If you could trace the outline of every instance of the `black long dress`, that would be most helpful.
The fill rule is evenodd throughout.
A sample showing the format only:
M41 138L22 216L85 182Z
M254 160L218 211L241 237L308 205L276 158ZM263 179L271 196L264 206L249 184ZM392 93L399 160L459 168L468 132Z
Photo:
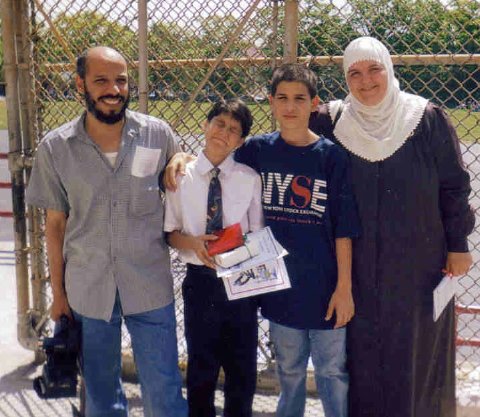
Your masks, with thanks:
M450 304L437 322L433 322L433 306L432 291L441 279L447 252L467 252L467 235L472 231L475 220L467 199L470 192L469 176L462 163L458 140L453 127L440 109L429 103L417 129L393 155L382 161L370 162L351 153L352 179L362 225L362 236L353 243L353 291L356 313L348 328L347 348L350 377L349 406L349 417L455 417L455 385L454 304ZM323 105L312 116L310 126L312 130L334 139L332 124L327 107Z

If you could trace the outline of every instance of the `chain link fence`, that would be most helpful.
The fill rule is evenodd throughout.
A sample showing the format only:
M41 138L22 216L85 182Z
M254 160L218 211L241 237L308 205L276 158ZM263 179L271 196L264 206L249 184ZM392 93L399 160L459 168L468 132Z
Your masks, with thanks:
M18 103L11 105L10 127L15 125L18 147L12 150L17 156L11 163L28 182L29 159L42 136L50 130L79 115L84 107L74 88L74 58L90 46L102 44L114 47L124 54L129 63L132 82L132 107L162 118L174 127L185 150L195 153L202 147L201 125L212 103L220 97L240 96L249 104L255 119L253 134L275 129L269 110L267 85L273 67L284 59L305 62L320 75L319 89L322 100L345 97L346 92L340 58L344 47L357 36L369 34L383 41L392 53L402 88L421 95L445 107L457 127L465 160L472 177L472 205L478 207L480 199L480 54L480 2L470 0L312 0L292 1L246 0L238 1L180 0L176 1L98 0L3 0L4 42L11 36L17 52ZM46 328L49 300L48 273L43 236L43 213L30 207L26 214L22 196L15 209L16 245L19 279L26 282L19 286L26 291L21 304L19 331L25 339L35 337ZM458 298L458 379L480 382L480 308L480 275L479 264L480 238L478 228L469 239L476 266L460 280L461 292ZM180 285L185 269L173 253L180 359L185 362L186 348L183 336L183 313ZM259 361L267 368L271 361L266 324L260 318L260 340ZM7 17L18 24L9 36L4 24ZM17 178L17 191L23 193L23 183ZM14 70L6 67L13 81ZM126 336L124 345L127 350L129 342Z

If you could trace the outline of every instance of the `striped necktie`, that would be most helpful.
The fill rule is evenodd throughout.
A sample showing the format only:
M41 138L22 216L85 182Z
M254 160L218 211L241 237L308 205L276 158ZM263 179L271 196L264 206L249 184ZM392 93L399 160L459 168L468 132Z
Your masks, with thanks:
M213 233L214 231L222 229L222 193L220 181L218 177L220 170L217 166L210 171L211 178L209 186L207 209L207 214L206 233L209 234Z

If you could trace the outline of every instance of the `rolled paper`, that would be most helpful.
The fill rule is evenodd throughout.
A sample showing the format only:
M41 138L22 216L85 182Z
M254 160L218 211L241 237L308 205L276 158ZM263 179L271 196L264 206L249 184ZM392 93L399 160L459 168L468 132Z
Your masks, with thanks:
M215 262L220 266L224 268L228 268L241 262L258 255L260 252L260 247L257 241L246 241L243 245L237 248L232 250L215 256Z

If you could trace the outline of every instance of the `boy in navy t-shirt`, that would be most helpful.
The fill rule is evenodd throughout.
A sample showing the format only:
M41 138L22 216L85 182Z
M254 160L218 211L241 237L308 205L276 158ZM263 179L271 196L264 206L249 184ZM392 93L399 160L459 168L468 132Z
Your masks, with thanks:
M354 314L354 304L351 291L351 238L359 236L359 222L349 177L349 158L344 150L324 137L314 134L308 127L310 114L318 105L315 73L299 64L285 64L275 70L272 77L270 103L273 114L280 127L280 131L250 138L236 153L236 160L251 166L261 174L263 185L262 201L266 225L271 227L275 237L290 254L284 258L293 288L260 296L261 314L270 320L270 332L274 347L281 392L277 408L277 417L303 416L306 396L305 380L308 360L310 355L314 366L317 389L323 405L326 417L347 417L348 375L346 369L346 325Z
M280 244L288 250L289 255L284 258L291 282L292 288L259 296L262 315L270 320L270 333L274 348L281 389L276 416L281 417L304 416L306 394L306 373L309 356L313 363L317 388L326 417L347 417L348 374L346 370L346 325L355 314L351 290L352 238L359 236L360 226L350 182L349 157L343 149L329 140L310 131L308 127L310 114L318 106L317 79L312 71L298 64L285 64L275 70L272 77L270 103L273 114L280 127L280 131L253 137L236 151L235 159L250 166L261 174L263 184L262 199L265 221ZM186 156L175 156L167 168L165 185L173 190L176 186L174 173L184 165Z

